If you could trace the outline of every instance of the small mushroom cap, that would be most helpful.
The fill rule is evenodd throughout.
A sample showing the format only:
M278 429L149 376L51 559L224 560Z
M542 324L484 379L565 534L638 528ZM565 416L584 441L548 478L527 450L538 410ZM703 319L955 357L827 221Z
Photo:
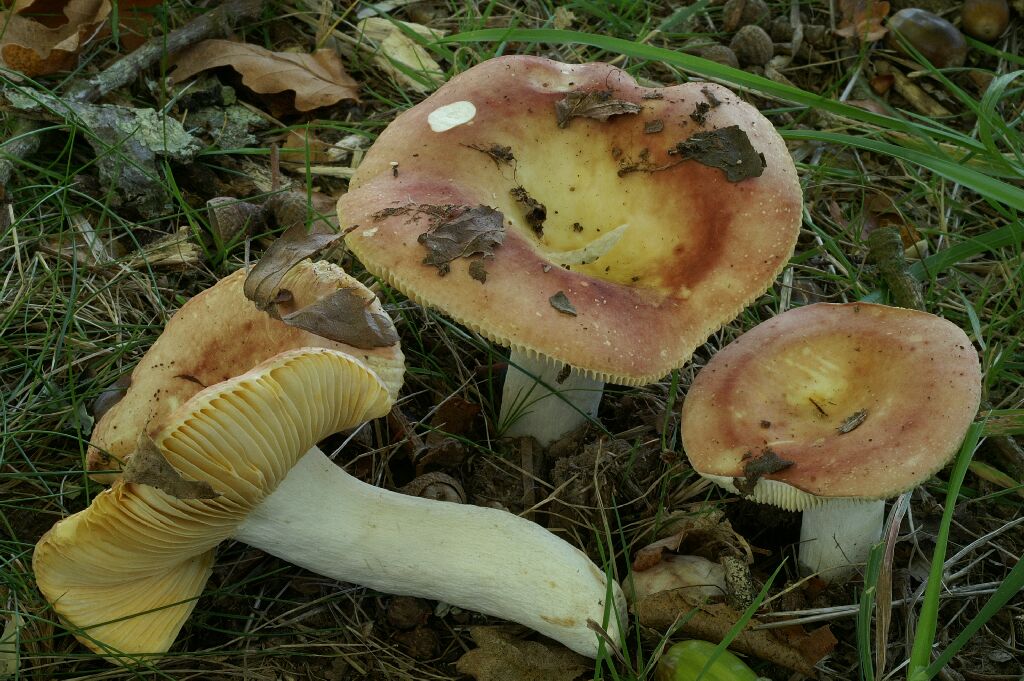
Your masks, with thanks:
M629 74L608 64L568 65L536 57L514 56L489 60L464 72L399 117L377 138L339 203L339 216L349 231L345 242L369 270L421 304L433 306L497 343L565 362L599 380L635 385L654 381L685 362L700 343L767 289L792 252L801 218L801 192L792 160L770 121L727 89L707 82L652 89L641 87ZM445 276L423 261L429 251L417 240L431 225L425 206L458 210L482 205L498 210L505 219L504 240L491 257L455 258ZM738 125L754 149L753 164L765 163L761 176L729 182L724 170L668 153L696 133L713 131ZM636 113L617 113L604 120L575 116L560 127L556 107L572 93L591 93ZM534 228L538 219L518 190L547 208L540 235ZM551 300L561 292L576 314L557 310Z
M130 387L124 397L104 414L95 427L87 454L87 466L89 471L108 471L121 468L121 462L134 451L140 434L144 431L151 436L164 428L168 416L204 388L245 372L268 358L286 350L304 347L331 348L357 357L380 375L395 399L401 387L404 373L404 358L399 345L366 350L329 340L281 321L258 309L243 293L246 272L240 269L189 300L174 314L161 335L140 361L132 373ZM284 277L281 287L291 293L292 299L277 306L283 315L311 304L341 288L351 288L366 300L372 311L387 315L371 291L333 264L306 260L293 267ZM117 477L116 473L93 472L92 479L109 484Z
M965 333L951 322L925 312L865 303L833 304L820 303L790 310L753 328L715 355L694 380L682 407L682 439L687 456L697 472L737 491L732 479L763 472L750 497L795 510L816 503L818 497L886 499L913 488L941 469L953 457L979 407L982 378L977 355ZM790 464L787 468L762 457L773 455Z
M128 480L130 470L109 489L98 495L87 509L57 523L37 544L32 561L39 589L75 635L85 646L117 663L129 663L131 654L166 652L189 615L211 572L215 546L230 536L252 508L274 491L300 457L321 438L387 413L392 402L384 382L359 360L332 349L310 348L283 352L248 372L201 391L167 417L166 426L153 438L157 449L181 477L210 484L218 496L207 499L178 498L157 487Z

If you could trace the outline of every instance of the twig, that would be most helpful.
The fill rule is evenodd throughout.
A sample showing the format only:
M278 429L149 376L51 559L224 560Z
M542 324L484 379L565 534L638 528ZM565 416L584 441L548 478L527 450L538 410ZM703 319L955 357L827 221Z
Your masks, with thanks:
M166 35L153 38L100 73L90 78L75 80L64 97L77 102L92 102L129 83L137 77L141 71L153 65L165 54L176 51L196 42L220 34L233 22L258 16L262 11L265 0L229 0L222 5L194 19L187 24ZM21 119L13 137L0 145L0 198L5 198L5 189L15 168L15 162L33 154L39 147L39 131L43 125Z
M159 36L150 40L94 77L75 81L65 96L77 102L92 102L133 81L141 71L153 65L165 55L179 51L185 47L225 31L232 22L255 17L261 13L264 0L229 0L218 7L197 17L185 25L164 36Z

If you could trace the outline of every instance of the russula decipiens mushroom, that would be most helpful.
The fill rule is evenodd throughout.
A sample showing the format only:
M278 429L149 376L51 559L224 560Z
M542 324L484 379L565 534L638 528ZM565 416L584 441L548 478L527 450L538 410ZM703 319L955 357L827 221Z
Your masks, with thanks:
M880 536L885 501L926 481L953 457L977 411L982 390L979 360L966 334L954 324L925 312L865 303L833 304L819 303L788 311L755 327L714 355L694 380L682 406L682 441L689 460L699 474L757 501L803 512L799 559L804 567L832 581L844 578L865 561L871 546Z
M656 380L683 364L700 343L767 289L794 249L801 217L801 191L787 147L766 118L723 86L698 82L666 88L642 88L628 73L607 64L568 65L536 57L510 56L489 60L462 73L395 120L371 147L338 205L347 244L368 269L417 302L433 306L492 341L513 348L503 394L502 422L515 421L506 434L533 435L546 445L596 412L604 381L638 386Z
M186 302L167 323L165 330L133 370L127 394L98 420L93 432L87 454L87 468L95 480L109 484L114 480L121 461L135 449L140 433L147 428L151 435L161 429L166 416L205 387L238 375L281 351L303 347L325 347L355 355L383 378L394 399L402 385L405 361L396 338L380 347L359 348L347 343L334 342L295 326L287 325L260 310L242 294L246 272L240 269ZM291 314L343 289L365 303L369 313L392 324L373 293L338 267L326 262L304 260L287 271L279 286L291 297L278 303L279 314Z
M389 592L430 598L519 622L594 657L599 636L586 625L589 618L601 624L610 609L609 633L618 636L615 608L605 608L608 592L622 614L622 592L581 552L540 526L507 512L413 497L367 485L348 475L313 445L327 435L386 413L400 388L404 362L397 344L374 351L344 352L322 338L319 347L288 348L287 339L297 330L276 319L260 320L242 294L241 277L232 275L184 305L133 373L134 384L122 401L112 431L133 430L138 442L126 458L125 473L85 511L58 523L38 544L34 564L40 588L83 643L117 662L127 662L133 653L163 653L173 641L208 578L215 545L229 536L323 575ZM371 292L330 266L305 262L282 282L296 301L315 299L343 282L390 324ZM213 384L182 397L174 391L175 380L195 384L193 373L184 378L164 367L188 367ZM284 350L253 367L244 364L270 346ZM209 311L235 319L236 323L210 324ZM264 349L239 352L238 344L247 340ZM205 355L201 362L191 356L197 345ZM218 496L189 499L197 490ZM325 285L303 290L302 281ZM179 395L170 406L167 394Z

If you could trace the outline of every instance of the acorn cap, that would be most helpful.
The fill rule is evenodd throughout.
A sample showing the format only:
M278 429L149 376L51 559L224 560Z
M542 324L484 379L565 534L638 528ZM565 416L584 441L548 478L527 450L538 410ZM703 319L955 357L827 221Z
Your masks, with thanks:
M151 436L165 427L167 416L204 388L245 372L268 358L286 350L304 347L324 347L348 353L358 358L382 377L394 399L401 387L404 373L404 357L398 344L372 349L361 349L327 339L283 322L260 310L242 294L246 271L239 270L187 301L171 318L162 334L145 354L132 373L130 386L123 398L100 418L94 429L87 454L87 468L91 471L108 471L122 468L121 462L134 451L140 434L146 432ZM282 280L281 288L291 293L291 299L280 302L278 308L282 315L307 306L342 288L350 289L365 300L370 310L389 319L373 293L332 263L305 260L293 267ZM109 484L117 477L116 473L93 472L92 479Z
M568 65L536 57L512 56L489 60L462 73L395 120L371 147L339 203L339 217L349 230L345 242L368 269L417 302L434 307L496 343L559 360L599 380L634 385L649 383L684 363L699 344L766 290L792 253L801 220L801 190L787 147L767 119L724 87L704 82L652 89L639 86L628 73L607 64ZM466 237L469 227L492 232L489 245L484 238L454 248L464 254L440 266L423 263L438 254L422 242L424 234L453 229L455 223ZM494 246L494 222L466 220L480 205L499 211L504 242ZM700 161L687 157L695 150L713 154L716 148L722 155Z
M37 544L32 561L39 589L82 644L117 663L129 662L124 654L166 652L191 612L210 574L216 545L231 535L250 510L274 490L301 456L323 437L388 413L392 401L382 380L357 359L332 349L310 348L281 353L245 373L198 392L166 418L166 425L155 437L149 455L164 459L175 471L158 477L146 477L147 483L135 482L131 465L112 487L98 495L87 509L57 523ZM183 498L164 491L174 485L205 486L213 487L209 498Z
M757 480L752 491L743 491L754 500L800 511L823 498L883 499L893 497L926 481L954 456L980 405L981 377L978 357L964 331L948 321L925 312L865 303L833 304L819 303L788 311L755 327L714 355L694 381L682 407L682 441L694 470L736 492Z

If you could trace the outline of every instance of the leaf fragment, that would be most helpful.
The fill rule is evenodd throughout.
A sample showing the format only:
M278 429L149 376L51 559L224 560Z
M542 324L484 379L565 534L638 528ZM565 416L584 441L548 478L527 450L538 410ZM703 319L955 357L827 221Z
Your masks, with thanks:
M629 102L613 98L610 90L582 91L569 92L563 99L556 102L556 116L558 127L565 128L573 118L580 117L590 118L604 122L613 115L636 114L642 110L642 106Z
M751 144L747 135L739 126L734 125L716 130L696 133L676 145L667 152L671 155L676 155L685 160L694 160L704 165L724 170L727 181L738 182L745 179L758 177L763 173L766 163L763 155L756 151Z
M841 18L835 31L837 35L848 38L856 37L865 42L874 42L885 36L888 30L882 23L889 13L890 5L888 1L872 0L839 0L838 5L841 14Z
M140 436L135 452L129 457L128 462L123 471L123 480L127 483L142 484L156 488L178 499L211 499L220 496L209 483L203 481L187 480L168 462L151 437L144 433Z
M762 477L788 468L794 465L793 461L784 460L775 452L771 449L766 447L759 456L754 456L749 452L745 458L744 471L744 478L734 478L733 483L739 492L744 495L752 494L757 483Z
M367 299L359 290L352 288L341 288L313 303L281 318L285 323L328 339L362 349L369 349L392 346L399 341L399 336L389 315L374 312L370 308L373 298Z
M486 283L487 275L485 264L483 259L476 259L471 262L469 266L469 274L473 279L478 281L481 283Z
M268 248L260 260L247 275L243 290L246 297L254 302L258 308L265 311L270 310L276 301L281 282L289 270L301 261L322 251L330 246L343 236L315 223L308 230L304 221L293 224Z
M525 188L521 186L515 186L510 191L511 195L522 207L524 211L524 219L538 237L543 236L544 223L547 216L547 210L544 204L531 197Z
M559 291L549 298L549 302L553 308L562 313L572 316L577 316L577 311L563 291Z
M358 84L345 71L339 56L332 50L322 49L310 54L271 51L256 45L210 38L178 53L172 60L173 72L169 75L174 82L181 82L201 71L220 67L229 66L241 75L243 84L255 92L262 94L274 94L289 91L294 93L294 109L303 112L335 104L344 100L358 100Z
M44 17L52 5L46 2L48 8L36 7L34 2L15 2L9 11L0 13L0 65L31 77L49 74L74 68L81 49L101 32L112 9L110 0L70 0L64 4L61 16ZM37 17L30 16L29 11L39 12Z
M426 248L428 253L422 262L437 268L440 277L450 272L450 263L457 258L475 255L493 256L494 249L502 244L505 234L504 216L496 210L482 204L468 209L453 217L436 222L425 232L419 235L418 242Z
M426 42L433 42L444 36L445 32L435 30L419 24L382 17L369 17L359 22L357 29L361 36L376 44L373 58L378 67L408 89L421 93L430 92L445 81L444 71L428 52L410 34L418 35Z
M573 681L585 672L593 669L593 664L587 659L563 646L550 643L520 640L514 632L522 628L497 626L491 627L472 627L470 632L478 647L464 654L456 663L456 669L461 673L471 676L478 681Z

